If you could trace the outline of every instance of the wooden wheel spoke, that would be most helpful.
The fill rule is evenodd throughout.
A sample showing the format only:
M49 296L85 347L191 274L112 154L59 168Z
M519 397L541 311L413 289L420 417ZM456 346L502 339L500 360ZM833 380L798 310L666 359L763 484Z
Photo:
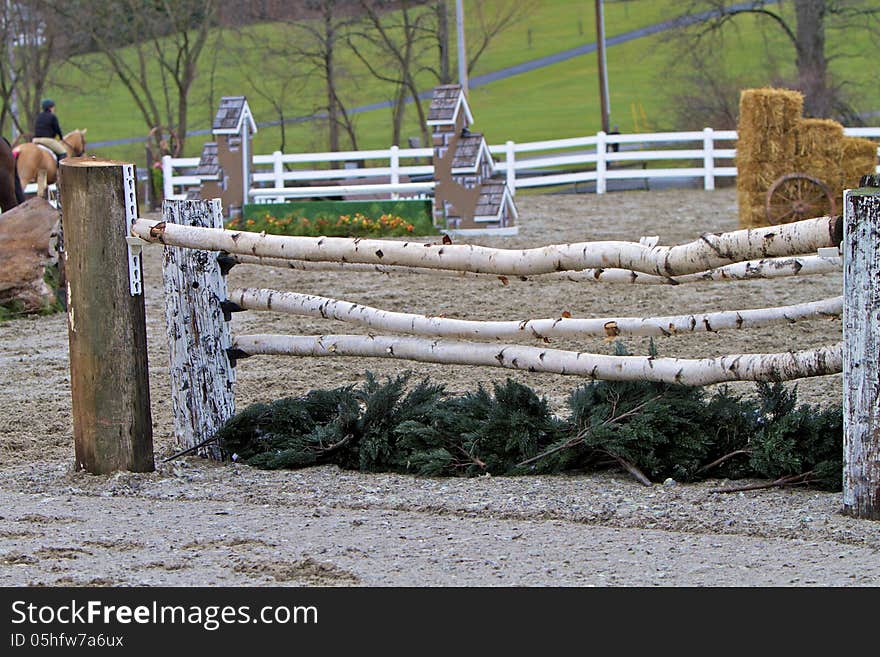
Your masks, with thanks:
M787 202L790 202L794 200L794 198L790 196L788 190L780 188L774 193L774 197L778 196L781 199Z

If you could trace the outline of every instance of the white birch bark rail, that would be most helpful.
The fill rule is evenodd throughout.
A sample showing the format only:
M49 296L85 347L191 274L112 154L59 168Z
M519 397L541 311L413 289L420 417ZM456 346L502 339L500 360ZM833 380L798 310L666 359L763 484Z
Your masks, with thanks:
M782 225L717 234L704 234L699 240L676 246L649 246L637 243L614 241L565 244L518 250L490 248L481 246L350 238L283 236L187 226L139 219L132 226L132 234L151 242L203 250L300 260L384 264L470 271L508 276L525 276L560 271L606 268L626 269L659 276L675 276L699 272L744 260L814 253L820 248L838 246L842 236L842 219L838 217L822 217Z
M514 321L487 321L467 320L389 311L341 300L305 294L264 289L245 288L232 290L229 298L245 310L276 311L296 315L343 321L380 331L414 334L423 336L479 340L544 339L559 337L603 336L611 339L623 335L648 336L667 336L684 333L711 332L728 329L744 329L821 318L838 318L842 315L843 296L818 301L778 307L647 318L624 317L610 318L579 318L563 317Z
M805 276L841 272L843 268L842 258L838 256L807 255L794 257L767 258L734 263L705 271L679 276L659 276L622 269L587 269L576 271L553 272L534 276L517 276L509 278L495 274L418 267L340 262L316 262L247 255L229 254L232 263L239 264L250 264L292 269L298 271L330 271L354 273L377 273L389 275L399 274L406 275L414 274L463 278L500 278L505 285L512 281L551 280L563 280L581 282L664 285L675 285L694 282L751 280L795 276Z
M842 367L842 344L800 351L770 354L743 354L700 359L658 358L634 356L612 356L536 347L438 340L401 336L326 335L316 336L262 335L254 334L235 337L233 345L241 357L257 355L281 355L323 357L374 357L409 360L431 363L501 367L511 369L581 376L593 379L624 381L648 381L697 386L733 381L780 381L839 373Z

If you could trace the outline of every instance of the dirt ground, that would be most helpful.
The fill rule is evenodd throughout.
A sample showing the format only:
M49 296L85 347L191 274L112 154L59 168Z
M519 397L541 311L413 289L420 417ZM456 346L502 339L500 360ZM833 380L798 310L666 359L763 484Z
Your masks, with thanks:
M157 473L96 476L73 472L66 317L58 315L0 323L0 517L0 585L164 585L477 586L880 585L880 525L841 516L842 495L798 488L717 495L712 490L733 484L723 481L643 487L620 471L575 476L457 479L432 479L386 474L363 474L326 467L268 473L237 464L214 464L195 457L159 464ZM229 286L269 287L331 296L384 308L457 317L511 319L560 316L640 316L783 305L839 295L841 275L671 287L535 281L462 280L428 276L309 273L242 265L230 273ZM632 192L604 195L519 196L520 236L472 241L510 247L659 235L662 245L690 241L703 232L737 229L735 193L731 190ZM495 369L358 359L254 357L238 363L237 406L360 381L367 369L384 376L407 368L445 382L455 392L510 376L533 386L559 409L578 378ZM659 339L659 354L689 357L808 348L839 340L841 322L825 320L771 328ZM161 293L160 248L148 248L144 263L156 461L176 451L170 413ZM357 332L357 328L268 313L236 314L233 332L306 333ZM799 381L801 401L828 404L841 400L840 375ZM560 348L610 353L612 346L599 339L553 341ZM627 339L632 354L645 354L647 340Z

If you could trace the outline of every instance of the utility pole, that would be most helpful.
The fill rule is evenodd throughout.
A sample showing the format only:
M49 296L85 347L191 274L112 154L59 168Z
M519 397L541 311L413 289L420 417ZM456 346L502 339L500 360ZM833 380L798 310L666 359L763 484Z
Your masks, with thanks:
M598 63L600 94L601 114L602 130L607 134L610 130L610 108L607 75L607 66L605 54L605 45L603 0L595 0Z
M465 95L467 95L468 91L467 62L465 50L464 17L463 0L456 0L457 41L459 82Z

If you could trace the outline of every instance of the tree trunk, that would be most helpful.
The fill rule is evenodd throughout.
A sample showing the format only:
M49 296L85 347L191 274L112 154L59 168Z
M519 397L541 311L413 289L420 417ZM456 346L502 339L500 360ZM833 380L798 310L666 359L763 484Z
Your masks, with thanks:
M804 94L804 114L809 117L825 118L831 116L833 100L833 92L829 87L827 60L825 53L825 38L824 23L827 0L796 0L795 5L796 17L798 86Z
M336 88L334 52L335 48L335 37L331 7L324 6L324 49L324 62L327 104L329 139L329 151L334 152L340 151L339 140L338 102Z
M187 83L184 89L180 89L178 100L177 122L176 131L180 154L184 152L186 137L188 117L188 88L190 83Z
M407 93L404 85L399 85L392 110L392 135L391 144L400 146L403 122L404 118Z
M446 0L438 0L436 4L437 24L437 35L439 54L439 84L444 85L452 83L450 63L448 10Z
M272 311L352 323L377 331L414 334L423 336L480 340L540 340L563 337L601 336L612 339L621 336L669 336L682 333L711 332L728 329L746 329L813 319L841 317L843 303L842 297L778 307L647 318L625 317L591 318L587 319L564 317L508 321L465 320L389 311L325 297L266 289L233 289L229 298L246 310Z
M248 355L343 356L388 358L433 363L486 366L529 371L581 376L599 380L648 381L687 385L707 385L729 381L780 381L839 373L842 366L842 344L801 351L772 354L743 354L701 359L688 359L601 355L535 347L424 339L416 337L343 335L299 336L277 335L240 335L235 338L233 346Z

